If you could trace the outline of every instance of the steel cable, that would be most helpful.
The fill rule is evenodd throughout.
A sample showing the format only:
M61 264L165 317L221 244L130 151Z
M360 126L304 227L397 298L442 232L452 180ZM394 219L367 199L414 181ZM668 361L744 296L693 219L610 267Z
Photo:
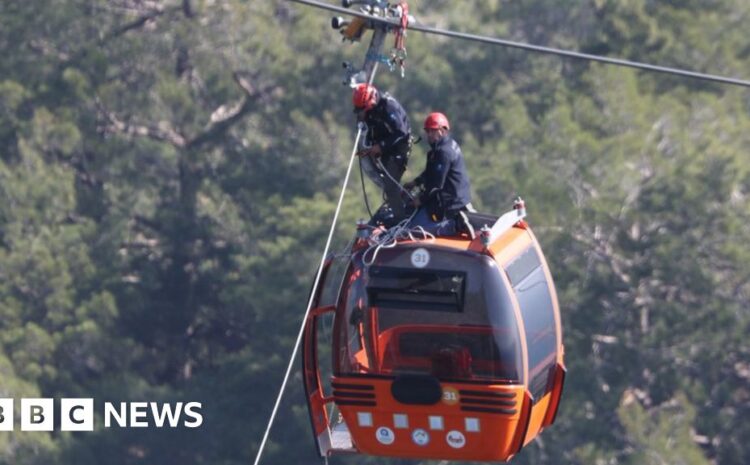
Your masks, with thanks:
M708 81L745 87L750 87L750 81L746 80L656 65L622 59L605 57L601 56L541 46L448 30L417 24L409 24L408 29L415 31L489 44L566 57L632 68ZM293 2L352 16L368 19L373 21L390 25L395 28L399 28L399 23L394 20L370 15L362 12L339 7L315 0L286 0Z
M337 205L329 232L324 251L319 265L317 271L302 323L293 349L287 369L268 423L253 465L258 465L265 447L270 431L276 416L297 355L304 332L305 327L320 280L322 272L331 243L349 180L358 145L362 132L362 127L359 125L353 148Z

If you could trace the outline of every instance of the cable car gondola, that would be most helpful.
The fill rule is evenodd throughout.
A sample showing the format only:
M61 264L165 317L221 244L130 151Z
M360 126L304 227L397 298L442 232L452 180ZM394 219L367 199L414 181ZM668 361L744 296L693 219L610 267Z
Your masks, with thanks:
M322 300L322 285L317 288L303 334L303 376L314 435L321 456L344 453L413 458L486 461L507 461L554 421L561 396L565 375L559 310L553 281L539 244L525 220L524 204L518 200L513 210L498 218L480 214L468 214L478 233L475 238L466 236L427 238L411 235L387 247L375 247L365 228L360 229L348 259L336 299L326 306ZM320 319L333 316L331 376L322 373ZM322 280L326 282L331 266L330 259L323 268Z
M321 286L314 285L307 313L254 463L258 465L290 374L300 340L303 344L303 372L310 417L321 457L344 452L400 457L469 460L508 460L555 420L565 379L559 310L554 285L539 244L523 219L525 212L521 207L497 219L484 215L470 215L475 228L489 225L478 238L455 237L430 240L406 239L369 260L366 256L372 245L364 236L353 245L344 279L335 302L324 305ZM411 16L405 0L393 5L386 0L342 0L343 9L318 0L290 0L298 3L355 17L354 21L335 17L331 24L346 40L359 41L367 29L374 32L361 69L344 62L348 86L372 81L379 62L403 70L405 29L482 43L740 86L750 87L750 81L441 29L420 24ZM334 342L327 348L318 327L329 318L334 319ZM332 375L321 372L322 351L332 350ZM385 37L391 31L397 40L389 57L381 54ZM350 171L350 164L326 245L328 250ZM329 259L318 271L324 282L332 265ZM357 4L358 11L347 10Z

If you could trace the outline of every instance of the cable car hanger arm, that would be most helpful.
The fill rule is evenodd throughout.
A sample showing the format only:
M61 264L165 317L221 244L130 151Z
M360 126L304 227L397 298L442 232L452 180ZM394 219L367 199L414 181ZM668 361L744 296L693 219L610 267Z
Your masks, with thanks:
M650 71L708 81L745 87L750 87L750 81L746 80L696 72L677 68L666 67L616 58L612 58L589 54L523 43L442 29L416 24L409 24L409 29L415 31L489 44L566 57ZM401 25L396 21L370 15L365 13L331 5L317 0L286 0L293 2L352 16L363 18L376 22L386 24L396 28Z

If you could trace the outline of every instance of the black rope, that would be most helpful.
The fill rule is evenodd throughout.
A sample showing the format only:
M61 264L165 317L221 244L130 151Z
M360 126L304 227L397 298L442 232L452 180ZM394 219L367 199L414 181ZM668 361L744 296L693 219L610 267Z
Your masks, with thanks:
M612 65L621 66L702 80L746 87L750 87L750 81L716 75L702 73L675 68L661 66L621 59L605 57L535 45L442 29L415 24L410 24L407 29L415 31L490 44L578 59L599 62ZM399 27L399 23L394 20L370 15L362 12L339 7L315 0L286 0L352 16L368 19L372 21Z
M368 213L371 219L373 216L369 203L364 178L364 176L362 164L362 159L360 156L359 161L360 178L361 180L362 190L365 203Z

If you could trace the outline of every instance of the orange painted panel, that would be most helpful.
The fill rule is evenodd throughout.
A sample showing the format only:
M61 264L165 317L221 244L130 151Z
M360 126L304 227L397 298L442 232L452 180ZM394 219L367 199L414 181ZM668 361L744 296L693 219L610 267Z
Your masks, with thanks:
M495 461L505 460L515 452L513 441L519 422L524 389L523 385L497 385L447 382L441 383L443 398L435 405L406 405L395 400L391 393L392 378L378 377L335 377L333 383L350 387L344 392L333 393L337 404L351 433L353 441L359 452L371 455L458 460ZM373 393L364 401L356 393Z
M532 240L526 229L514 228L510 229L490 245L490 250L498 263L504 265L516 257L532 244Z
M528 430L524 442L524 446L530 442L541 432L543 424L549 404L551 396L548 394L544 396L540 401L533 405Z

